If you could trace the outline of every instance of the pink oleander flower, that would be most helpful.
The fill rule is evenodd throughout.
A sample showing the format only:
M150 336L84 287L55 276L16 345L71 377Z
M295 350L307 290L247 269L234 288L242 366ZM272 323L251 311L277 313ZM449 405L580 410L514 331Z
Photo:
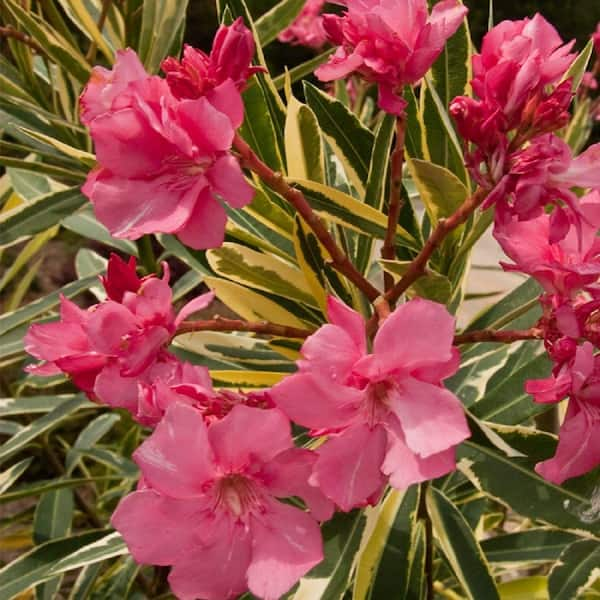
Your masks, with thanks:
M66 372L81 389L107 403L120 406L129 406L132 396L137 393L137 377L150 376L148 370L156 371L150 379L174 368L175 359L164 350L179 324L189 315L208 306L214 296L212 292L202 295L185 305L176 316L172 306L172 293L168 284L169 272L167 265L163 263L164 274L162 279L152 275L139 280L135 272L135 261L124 262L117 255L111 255L106 277L101 278L109 296L107 300L84 310L65 298L61 298L61 313L59 322L31 325L25 337L25 348L28 353L47 363L29 370L44 375L59 372Z
M323 326L303 343L298 373L286 378L271 390L272 399L293 421L310 429L314 436L328 435L328 439L320 448L312 479L344 512L377 501L388 478L391 485L402 490L412 484L444 475L455 468L455 446L470 435L460 400L441 385L442 380L455 373L459 363L459 354L453 346L454 320L443 306L427 300L415 299L400 306L387 318L377 333L373 343L373 354L367 354L364 320L359 314L331 296L328 301L329 324Z
M527 18L517 21L504 21L498 24L485 35L482 44L481 53L473 57L473 71L474 77L471 83L474 91L481 100L492 107L500 109L506 121L506 131L515 128L522 122L527 105L533 101L533 107L548 97L544 90L548 86L556 85L564 75L577 55L570 52L574 42L564 44L555 28L540 15L536 14L532 19Z
M250 202L254 192L245 179L238 162L230 152L235 130L243 121L243 105L234 80L227 79L200 98L179 100L174 97L166 81L158 77L141 76L142 65L131 50L118 52L112 75L104 69L96 68L81 98L83 119L88 126L95 145L98 166L90 172L82 191L91 200L97 217L116 238L136 239L145 234L159 232L176 234L183 243L195 249L217 247L222 243L227 217L221 201L239 209Z
M548 294L556 294L564 298L571 298L590 285L596 287L600 274L600 238L596 237L600 226L600 192L593 191L580 199L578 203L578 220L571 216L566 235L561 232L559 236L553 234L552 229L554 225L552 215L543 214L536 218L526 221L520 221L514 217L506 223L497 223L494 229L494 236L505 252L516 264L501 263L505 270L523 272L537 279ZM556 237L561 238L553 243Z
M569 146L560 138L552 134L547 134L535 138L529 146L511 156L508 172L488 196L482 207L486 208L496 202L496 221L510 221L515 214L521 221L535 218L542 213L547 204L557 204L553 217L553 242L557 241L567 233L569 222L559 202L563 202L574 216L579 213L577 196L570 189L574 187L600 188L600 171L598 167L600 156L600 144L592 145L577 157L573 157Z
M589 342L584 342L577 350L574 359L571 363L562 366L559 371L546 380L532 380L526 383L526 390L534 396L537 403L555 403L567 396L569 400L568 409L559 432L559 441L554 457L538 464L535 470L544 478L558 485L569 478L581 475L600 465L600 357L594 355L593 345Z
M325 519L331 517L332 505L307 481L317 454L294 447L287 418L277 409L264 410L238 405L225 418L207 427L199 411L178 402L168 408L165 417L133 456L143 475L143 487L121 500L112 518L112 524L123 536L135 560L140 563L172 566L169 581L174 594L184 600L198 599L223 600L239 595L248 589L259 598L274 600L289 590L296 581L323 559L320 529L314 518ZM313 515L276 499L299 495L308 504Z
M302 9L292 24L279 34L278 39L280 42L306 46L316 49L322 48L327 41L327 34L323 26L323 20L320 14L325 3L325 0L306 0Z
M403 86L417 83L430 68L441 52L447 39L454 34L462 22L468 10L457 0L444 0L436 3L429 15L426 0L344 0L339 2L347 7L347 12L340 16L327 14L323 16L323 25L331 42L339 47L326 64L317 68L315 74L322 81L342 79L355 72L369 81L377 84L379 91L379 106L385 111L399 116L404 110L406 103L402 98Z
M185 44L182 61L170 56L162 62L161 66L173 94L180 99L197 98L210 95L213 90L228 81L232 81L239 92L245 88L248 79L258 72L265 71L262 67L250 66L256 49L251 31L243 23L241 16L228 26L221 24L215 36L212 49L209 55L200 50Z
M154 427L162 419L168 407L177 402L187 404L193 407L201 413L205 421L209 425L225 417L235 406L240 405L264 409L275 408L274 404L267 390L259 390L246 392L224 389L214 390L208 371L205 367L191 365L183 363L182 368L172 374L168 378L159 377L147 383L141 382L138 386L138 398L135 415L137 421L145 425Z

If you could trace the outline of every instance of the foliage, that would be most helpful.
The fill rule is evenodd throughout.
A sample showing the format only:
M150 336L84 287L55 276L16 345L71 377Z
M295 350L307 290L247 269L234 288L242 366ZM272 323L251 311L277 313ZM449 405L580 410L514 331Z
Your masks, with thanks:
M135 47L149 71L157 72L161 58L180 52L188 0L65 1L5 0L0 7L2 22L22 37L6 37L6 51L0 57L0 162L6 169L0 180L0 256L5 266L0 282L4 311L0 318L0 431L6 439L0 451L0 502L5 506L0 543L7 564L0 571L0 598L168 598L164 568L137 567L108 521L119 499L135 487L139 472L130 455L148 433L125 412L113 412L84 398L62 375L46 379L21 371L27 360L22 341L28 323L56 321L60 294L90 304L90 296L102 297L96 276L104 271L109 250L138 257L148 274L164 259L174 268L176 302L210 287L226 309L248 320L267 319L293 327L314 329L326 321L325 298L332 291L361 313L366 310L359 292L332 268L327 251L277 193L255 181L256 197L246 209L230 212L224 246L206 253L185 248L173 235L160 234L135 242L114 239L97 220L79 189L95 160L89 135L79 122L77 100L95 62L111 66L117 48ZM463 347L461 369L448 384L468 408L473 436L459 447L457 471L430 484L387 493L376 506L337 516L323 527L326 557L288 597L332 599L425 598L429 568L437 598L511 599L597 597L600 562L600 496L596 472L558 486L541 479L532 466L553 453L557 437L533 428L534 419L543 409L522 392L525 377L548 374L549 364L529 341L507 347L481 342ZM341 88L334 97L308 82L295 86L308 70L298 66L288 73L259 74L245 92L246 120L241 135L272 168L283 171L305 195L365 276L379 277L384 270L398 277L422 246L432 226L464 200L471 186L458 137L447 113L449 81L461 94L467 82L472 45L464 28L452 39L454 61L439 59L412 105L414 144L407 140L408 169L404 177L404 207L395 237L398 252L393 260L376 261L372 241L385 237L388 161L394 122L375 114L368 94L352 107ZM219 387L251 389L271 385L295 369L299 343L245 333L194 332L176 338L173 351L195 363L207 366ZM455 313L464 299L464 284L470 268L470 251L490 223L484 212L455 231L433 257L428 275L408 292L447 303ZM507 296L492 304L465 329L513 329L535 322L538 287L527 280ZM36 277L49 244L62 239L75 249L76 277L48 294L36 290ZM256 34L268 42L294 18L297 2L281 0L279 7L254 21ZM220 17L250 16L242 0L219 0Z

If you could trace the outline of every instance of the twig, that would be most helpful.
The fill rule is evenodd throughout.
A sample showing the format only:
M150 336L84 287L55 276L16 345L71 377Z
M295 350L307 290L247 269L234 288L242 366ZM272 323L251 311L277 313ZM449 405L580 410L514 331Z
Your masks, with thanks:
M304 339L311 335L313 331L272 323L267 321L251 322L240 320L230 319L217 316L210 320L184 321L177 329L176 335L199 331L219 331L223 332L242 331L282 337Z
M391 304L397 301L400 297L417 279L426 274L427 264L434 252L441 244L448 234L460 225L466 222L469 217L482 203L487 195L488 191L480 187L449 217L440 219L436 227L417 256L413 260L400 280L383 296Z
M301 191L287 183L281 173L274 171L259 158L245 141L236 133L233 144L243 160L243 165L258 175L268 186L286 199L298 212L326 249L331 257L333 267L353 283L372 302L381 296L380 291L367 280L356 268L328 231L322 220L317 216Z
M395 146L390 159L390 195L389 199L387 228L381 252L382 259L393 260L395 257L395 242L396 230L402 207L402 174L404 158L404 146L406 122L406 114L402 113L397 119L396 124L396 137ZM386 292L390 290L394 284L394 279L392 274L384 271L384 287Z
M538 340L543 339L544 335L543 330L539 328L534 327L524 330L504 330L500 331L496 330L488 329L479 330L458 334L454 338L454 344L456 345L483 342L511 343L523 340Z
M41 46L30 36L23 32L19 31L15 29L10 24L5 26L0 26L0 37L12 38L26 45L37 53L37 54L44 55L45 53Z

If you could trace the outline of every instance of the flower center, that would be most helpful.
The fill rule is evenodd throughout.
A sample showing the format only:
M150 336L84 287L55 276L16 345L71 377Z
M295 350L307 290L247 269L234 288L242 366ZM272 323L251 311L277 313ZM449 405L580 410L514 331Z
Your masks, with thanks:
M226 510L236 517L241 517L248 513L261 507L260 495L257 484L246 476L239 474L229 474L218 481L216 491L215 508L220 508Z
M366 399L364 407L366 420L369 426L373 426L378 423L384 420L389 410L389 393L394 384L386 380L369 384L366 391Z

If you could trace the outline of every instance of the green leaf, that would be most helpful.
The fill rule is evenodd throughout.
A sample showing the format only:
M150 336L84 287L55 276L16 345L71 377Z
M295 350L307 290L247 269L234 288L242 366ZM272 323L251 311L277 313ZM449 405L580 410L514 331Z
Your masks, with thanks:
M489 599L490 600L499 599L498 592L485 557L471 529L463 516L458 509L440 490L430 487L426 497L428 513L431 519L435 536L464 591L471 600Z
M574 542L564 550L559 559L552 569L549 576L549 591L551 600L571 600L581 597L581 594L600 578L600 541L589 539Z
M461 146L447 110L447 106L440 96L430 76L424 76L420 97L420 112L422 116L422 148L425 159L445 167L455 174L462 181L468 185L469 181L464 162Z
M588 97L576 102L574 113L567 127L564 137L565 141L569 144L574 155L580 153L589 137L593 128L593 120L591 117L591 101Z
M324 166L323 145L319 125L312 110L292 96L290 87L284 135L286 152L287 172L289 177L294 178L311 180L323 183L325 179L324 174Z
M351 230L378 238L384 239L388 219L379 211L334 188L318 183L305 180L296 180L291 182L301 190L313 208L315 210L330 221L344 226ZM416 249L417 244L413 237L399 225L396 230L396 244Z
M0 474L0 494L2 494L12 486L27 469L33 460L33 457L29 457L16 463L1 473Z
M276 38L278 34L290 25L298 15L305 4L305 0L282 0L255 21L256 30L261 46L264 47Z
M412 178L429 217L432 227L436 225L440 218L447 217L453 214L468 197L468 190L461 180L450 171L443 167L430 162L417 159L408 159L407 164Z
M407 293L411 296L420 296L443 304L447 303L452 293L452 286L449 279L445 276L429 269L425 276L418 279L409 289ZM379 263L385 271L391 273L398 280L407 270L412 262L409 261L387 260L379 259Z
M69 595L68 600L89 600L89 598L97 578L103 566L102 563L93 563L82 568L73 586Z
M292 84L301 79L313 73L315 69L327 60L334 51L332 47L313 58L295 66L288 71L274 78L273 83L276 89L279 90L283 88L288 77Z
M549 600L548 591L548 586L547 577L543 576L531 576L501 583L498 587L500 594L501 600Z
M123 476L104 476L81 478L56 478L49 480L42 480L35 483L19 486L15 489L5 493L0 496L0 504L6 504L14 501L39 495L49 491L69 487L77 487L95 482L122 481ZM135 482L131 479L131 483Z
M51 491L42 495L36 507L33 524L35 542L39 545L50 540L66 536L70 531L74 508L73 494L71 488L62 488L60 489Z
M81 193L79 187L75 187L55 192L51 192L28 203L19 205L12 209L0 214L0 246L8 245L20 239L43 231L59 223L64 218L68 216L88 201Z
M30 443L33 439L57 426L74 412L89 402L83 398L79 396L74 398L64 401L51 411L25 427L3 444L0 450L0 463L5 461Z
M596 534L600 533L600 522L591 520L586 516L594 511L590 498L569 489L555 485L543 479L533 471L532 462L526 458L508 457L496 448L490 448L469 440L458 446L457 455L460 460L458 466L462 473L480 490L523 516L559 527L574 530L586 530Z
M427 544L426 529L423 520L419 520L416 524L410 544L408 558L410 566L406 596L407 599L424 600L426 592L427 581L426 564L426 548Z
M296 300L314 306L318 306L300 270L293 266L271 255L255 251L247 247L231 243L225 242L220 248L207 251L206 255L210 265L216 274L246 286Z
M34 540L38 545L51 540L64 537L69 534L74 513L73 492L69 487L48 492L42 495L36 507L33 524L33 534ZM56 596L62 582L62 576L57 576L36 587L36 595L39 600L53 600Z
M359 193L363 194L367 182L374 139L372 132L362 125L355 115L343 104L311 84L304 81L304 92L307 103L313 111L328 142L333 148L343 164L348 176Z
M505 296L497 303L485 310L470 323L464 331L470 331L488 328L497 329L501 329L512 323L520 316L526 313L537 306L539 297L542 291L538 283L532 278L528 278L527 280Z
M155 0L143 2L141 31L137 50L140 59L149 73L153 74L157 73L161 62L173 50L173 46L181 29L185 23L188 0Z
M587 67L594 48L594 44L591 38L586 45L566 72L561 81L564 81L570 78L573 78L572 88L573 92L576 92L580 84Z
M110 412L101 414L88 423L85 428L81 430L74 444L67 453L65 464L67 475L70 475L77 464L79 458L78 453L92 448L120 419L120 414Z
M84 400L85 398L83 394L65 394L61 395L35 396L28 396L16 398L0 398L0 417L3 418L7 416L20 415L24 415L49 412L65 401L77 398ZM86 408L100 407L97 403L88 402Z
M0 597L9 599L40 583L52 578L53 575L49 573L53 565L78 550L107 536L104 531L89 531L81 534L77 534L61 539L51 541L36 547L31 551L20 556L0 570Z
M79 235L88 240L94 240L123 252L129 255L137 256L138 251L135 243L128 240L114 238L109 232L106 227L95 218L91 204L86 204L80 210L62 220L61 224L67 229Z
M366 185L364 203L382 212L385 204L386 185L392 144L394 137L396 118L387 113L377 126ZM361 236L358 241L356 256L356 265L359 271L364 273L369 266L374 240L368 236Z
M90 77L90 67L85 58L78 49L74 47L59 33L34 12L26 10L14 0L4 0L4 5L11 14L23 27L27 32L57 64L61 66L73 77L84 85Z
M53 191L50 184L48 177L30 171L12 167L9 167L6 171L11 184L16 194L26 201L32 200L40 196L46 195ZM38 162L29 160L33 164L37 166Z
M513 563L518 564L541 563L555 561L566 547L574 541L578 539L576 535L570 532L546 528L536 528L493 537L482 541L481 546L489 561L495 563Z
M241 135L263 161L273 169L277 171L283 171L284 167L275 127L263 87L257 83L247 88L243 93L245 109L245 116L244 121L239 131Z
M410 547L417 521L417 511L419 500L419 486L412 486L403 493L392 489L382 503L377 508L372 509L374 525L372 532L360 556L354 585L353 600L359 600L397 597L402 598L406 597L410 567Z
M356 510L350 513L336 513L333 518L322 526L325 559L307 574L307 583L311 583L311 579L316 579L314 595L308 596L319 600L337 600L343 597L345 592L348 588L355 561L355 555L359 548L365 527L366 519L362 511Z
M531 379L547 377L551 369L551 362L541 346L539 354L513 373L511 368L506 369L505 374L500 383L490 393L486 393L482 399L471 407L473 414L483 420L506 424L519 424L536 415L549 410L547 405L534 403L532 397L525 390L525 382Z

